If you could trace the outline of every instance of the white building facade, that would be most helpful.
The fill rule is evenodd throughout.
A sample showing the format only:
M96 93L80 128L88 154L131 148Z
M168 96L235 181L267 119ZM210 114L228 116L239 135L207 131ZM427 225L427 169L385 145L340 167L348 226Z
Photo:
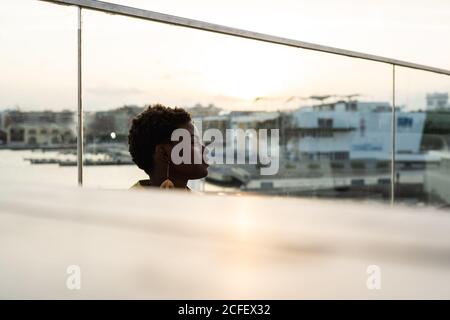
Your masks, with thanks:
M339 102L331 105L301 108L294 112L294 124L298 130L299 138L290 143L289 149L294 150L297 146L299 159L318 160L390 160L392 151L392 113L391 106L385 102ZM396 154L420 155L420 147L426 115L422 112L408 112L396 111L396 118L397 133L396 140Z

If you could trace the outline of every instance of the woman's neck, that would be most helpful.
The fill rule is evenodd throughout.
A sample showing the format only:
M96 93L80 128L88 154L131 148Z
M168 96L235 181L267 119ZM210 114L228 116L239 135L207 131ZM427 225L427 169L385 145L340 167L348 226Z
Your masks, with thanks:
M180 188L184 189L188 187L187 186L188 180L186 179L175 177L169 174L169 177L167 177L167 173L163 170L153 170L152 174L148 177L150 177L150 183L152 186L159 187L166 179L170 179L176 188Z

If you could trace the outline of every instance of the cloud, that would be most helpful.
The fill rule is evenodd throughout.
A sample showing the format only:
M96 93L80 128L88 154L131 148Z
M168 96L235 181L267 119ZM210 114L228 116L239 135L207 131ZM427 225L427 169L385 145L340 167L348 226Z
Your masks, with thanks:
M86 92L90 94L101 95L107 95L111 96L112 95L116 96L129 95L142 95L147 93L143 90L138 88L132 87L125 88L119 87L114 87L106 86L104 87L94 87L86 88Z
M166 73L161 76L161 80L174 80L180 78L199 78L202 74L202 73L194 71L189 71L181 70L177 72Z

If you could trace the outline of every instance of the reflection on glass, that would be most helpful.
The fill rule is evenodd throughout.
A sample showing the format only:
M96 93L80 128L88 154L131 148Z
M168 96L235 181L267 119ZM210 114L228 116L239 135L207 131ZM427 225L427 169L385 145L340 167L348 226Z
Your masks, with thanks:
M85 134L88 152L103 152L105 163L132 163L127 153L126 138L131 119L149 104L160 103L170 106L184 107L190 112L206 143L210 143L210 158L222 159L210 165L208 179L198 187L208 192L233 192L278 195L387 200L390 193L390 178L392 98L391 68L386 65L253 41L86 11L84 19L85 77L86 95ZM110 166L102 169L87 165L86 180L103 187L120 186L112 180L121 180L122 188L130 187L137 179L146 179L145 174L133 166ZM96 176L102 170L109 179L102 182ZM264 155L260 153L267 145L269 162L264 162ZM239 132L244 133L244 139L240 141Z
M450 195L449 191L450 179L449 161L450 157L449 149L450 143L450 107L448 96L450 89L450 77L421 71L402 68L398 68L396 80L396 97L398 108L396 119L397 128L396 155L396 195L396 202L408 202L416 204L426 204L440 207L447 206L450 202Z

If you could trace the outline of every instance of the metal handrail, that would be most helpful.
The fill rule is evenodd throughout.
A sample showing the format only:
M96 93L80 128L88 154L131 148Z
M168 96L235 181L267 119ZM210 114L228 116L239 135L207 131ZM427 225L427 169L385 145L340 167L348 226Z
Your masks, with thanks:
M74 5L82 8L141 19L190 28L244 38L304 49L318 51L327 53L373 61L420 70L442 74L450 76L450 70L443 69L420 64L369 54L327 46L286 38L235 28L177 16L111 3L93 0L39 0L57 4L66 5Z

